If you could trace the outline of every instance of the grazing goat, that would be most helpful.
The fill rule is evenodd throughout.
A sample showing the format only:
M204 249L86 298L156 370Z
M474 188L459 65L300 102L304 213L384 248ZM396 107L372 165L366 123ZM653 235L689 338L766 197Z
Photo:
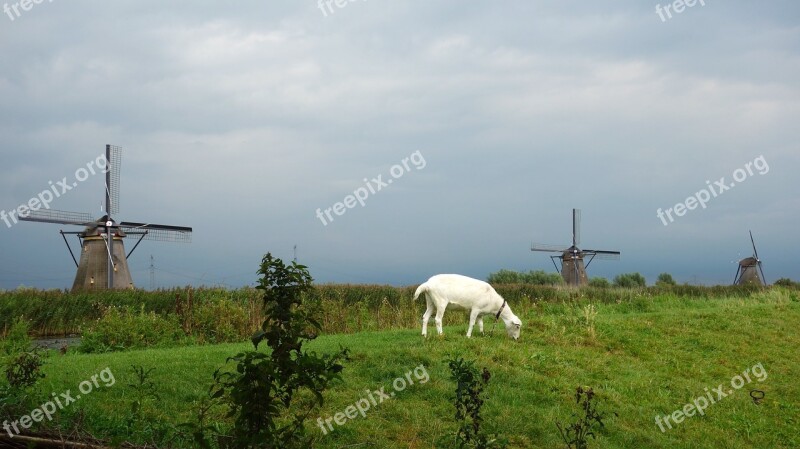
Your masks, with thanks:
M427 324L432 313L436 310L435 321L438 334L442 335L442 318L446 309L470 310L470 321L466 336L470 338L474 324L478 319L479 329L483 334L483 322L482 315L492 315L497 319L502 318L509 336L515 340L519 338L522 323L518 317L513 313L504 299L487 283L479 280L456 274L440 274L434 276L418 287L414 295L414 301L421 295L425 296L427 303L427 309L423 316L422 327L422 335L427 336Z

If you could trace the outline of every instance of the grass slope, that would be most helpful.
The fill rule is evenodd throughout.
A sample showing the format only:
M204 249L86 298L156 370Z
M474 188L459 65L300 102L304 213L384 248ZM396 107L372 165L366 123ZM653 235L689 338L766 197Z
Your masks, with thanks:
M352 349L352 361L346 364L343 381L326 394L325 407L309 422L309 432L316 436L316 448L337 448L369 442L361 447L396 448L432 448L436 442L445 442L456 428L450 398L454 390L444 358L453 355L474 358L493 373L484 408L485 426L508 438L513 448L564 448L554 422L573 422L571 414L579 412L573 398L577 385L594 387L599 408L609 413L605 428L589 447L618 448L800 448L800 388L796 380L800 374L800 305L794 292L773 289L744 299L686 299L664 295L655 299L635 296L615 304L563 303L539 303L523 316L523 338L517 343L506 338L501 322L493 334L465 339L465 325L445 327L445 336L422 339L419 329L324 336L309 346L317 352L332 351L342 345ZM82 419L89 430L101 436L128 436L125 420L133 397L131 364L157 368L152 377L161 400L147 400L144 415L155 422L179 423L192 419L192 402L206 394L213 373L231 355L248 348L247 344L135 351L95 355L71 354L49 358L40 390L44 395L78 389L78 384L108 366L116 376L115 386L97 389L57 416L64 424ZM721 384L729 391L731 378L760 362L769 376L762 382L755 380L706 409L705 416L693 416L663 433L654 422L655 415L668 415ZM366 390L393 391L392 382L423 363L431 380L423 384L419 381L382 403L325 435L315 423L317 416L327 418L368 395ZM754 404L748 393L755 388L767 394L760 405ZM487 335L492 321L486 318Z

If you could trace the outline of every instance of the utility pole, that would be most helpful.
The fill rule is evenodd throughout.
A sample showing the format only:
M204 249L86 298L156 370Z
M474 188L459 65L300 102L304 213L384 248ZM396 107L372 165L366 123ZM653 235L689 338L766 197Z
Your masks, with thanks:
M152 254L150 257L150 289L151 291L155 290L155 274L154 259Z

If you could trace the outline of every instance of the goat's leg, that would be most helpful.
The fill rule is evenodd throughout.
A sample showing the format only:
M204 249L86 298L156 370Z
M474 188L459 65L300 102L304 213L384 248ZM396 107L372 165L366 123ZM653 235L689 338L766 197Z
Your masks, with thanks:
M473 328L478 317L480 311L476 308L473 308L470 313L470 318L469 325L466 336L470 339ZM481 322L481 328L482 326L482 320Z
M442 325L445 308L444 307L440 309L437 309L435 317L435 321L437 329L438 334L442 336L443 332Z
M423 316L422 323L422 335L423 337L427 336L427 327L429 319L433 312L434 307L430 300L431 299L427 299L427 308Z

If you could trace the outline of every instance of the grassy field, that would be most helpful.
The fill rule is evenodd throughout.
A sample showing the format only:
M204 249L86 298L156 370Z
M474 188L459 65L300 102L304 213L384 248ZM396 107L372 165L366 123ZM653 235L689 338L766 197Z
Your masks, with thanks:
M507 339L500 323L494 334L465 339L467 316L448 312L458 324L445 327L445 337L421 338L418 328L321 336L310 347L319 352L333 351L341 345L350 348L352 361L347 362L342 381L326 394L326 405L309 422L308 431L315 436L317 448L369 447L384 448L422 448L445 447L456 427L450 398L455 388L444 360L452 355L475 359L493 373L484 408L485 427L509 439L512 448L563 448L555 422L574 422L576 386L594 387L598 408L607 413L606 425L589 447L616 448L800 448L800 387L796 381L800 375L800 304L796 290L771 289L744 297L700 298L634 294L610 303L593 302L591 297L561 302L537 301L517 312L525 324L520 342ZM249 347L245 343L94 354L53 354L48 360L38 389L41 399L70 389L74 395L80 382L108 367L115 375L115 385L108 387L101 385L55 416L65 429L80 421L82 428L100 437L165 442L171 426L196 417L196 401L207 394L214 370L225 364L225 358ZM722 384L725 392L731 389L731 379L749 369L750 382L706 408L704 416L692 416L662 433L653 418L670 414ZM316 418L335 415L381 387L396 395L326 434L316 424ZM151 378L157 398L145 398L141 419L131 421L131 404L137 396L131 364L155 369ZM395 393L392 382L399 377L414 379L415 384ZM406 373L423 364L430 381L424 382ZM757 406L748 393L754 389L765 391L764 400ZM758 364L764 368L760 382L752 367ZM212 412L212 420L222 420L220 409Z
M129 308L151 312L164 317L178 313L178 303L183 303L183 314L189 313L185 303L192 302L195 313L205 305L221 301L241 309L256 327L264 320L261 311L261 293L252 287L232 290L216 288L180 288L154 291L134 290L88 292L73 293L60 290L45 291L25 288L8 291L0 291L0 336L4 336L17 317L24 316L33 334L44 336L78 334L99 318L110 308ZM424 308L424 302L413 303L411 299L417 286L399 287L380 285L322 284L308 294L307 301L318 304L322 311L322 325L324 333L352 333L364 331L399 329L415 327ZM494 287L511 305L526 313L533 302L555 303L590 300L600 303L615 303L641 297L652 298L668 295L686 298L742 298L758 291L758 287L734 286L716 286L712 287L681 285L664 288L654 287L632 289L622 288L589 288L576 289L557 286L522 284L499 284Z

